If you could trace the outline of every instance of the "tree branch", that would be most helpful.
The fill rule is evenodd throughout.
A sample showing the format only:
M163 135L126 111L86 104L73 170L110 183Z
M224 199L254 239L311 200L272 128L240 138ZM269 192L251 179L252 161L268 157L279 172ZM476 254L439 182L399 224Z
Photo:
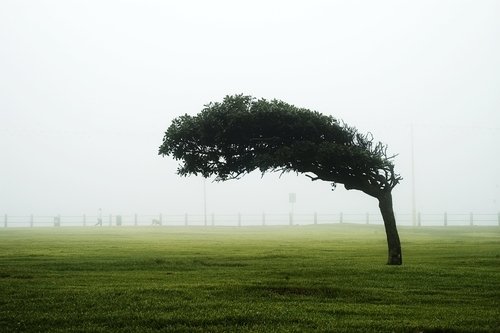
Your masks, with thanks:
M304 175L309 178L313 181L319 180L320 178L316 176L316 177L311 176L307 174Z

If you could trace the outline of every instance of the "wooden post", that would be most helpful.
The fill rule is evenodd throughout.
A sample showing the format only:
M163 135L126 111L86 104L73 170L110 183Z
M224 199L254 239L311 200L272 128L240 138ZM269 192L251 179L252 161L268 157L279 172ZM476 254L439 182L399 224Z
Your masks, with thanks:
M4 227L6 228L8 224L8 217L6 213L4 216ZM500 212L499 214L499 226L500 224Z
M314 215L314 223L316 226L317 222L317 212L315 212Z
M262 213L262 225L265 226L265 213Z
M135 213L134 216L134 225L137 226L137 213Z
M444 216L444 226L447 226L447 214L445 211Z
M33 227L33 214L31 214L30 219L30 227Z
M241 213L238 213L238 226L241 226Z
M185 213L185 226L188 226L188 215L189 214Z
M366 223L368 226L369 222L369 213L366 213Z
M341 211L340 216L340 223L343 223L343 214Z
M419 211L417 216L418 218L418 226L421 226L421 215Z
M84 213L83 218L83 225L85 228L86 224L86 216Z
M473 214L471 211L470 216L470 226L473 226Z

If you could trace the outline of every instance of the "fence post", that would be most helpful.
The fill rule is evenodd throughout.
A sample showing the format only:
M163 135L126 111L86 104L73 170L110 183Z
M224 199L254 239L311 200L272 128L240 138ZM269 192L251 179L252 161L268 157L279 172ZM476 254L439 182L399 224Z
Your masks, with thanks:
M86 224L86 216L84 213L83 218L83 225L85 228Z
M315 212L314 215L314 223L316 226L317 222L317 212Z
M420 228L421 224L421 215L419 211L417 216L418 220L418 225Z
M30 217L30 227L33 227L33 214L31 214Z
M241 226L241 213L238 213L238 226Z
M189 214L185 213L185 226L189 225L188 224L188 215Z
M444 226L447 226L447 214L445 211L444 216Z
M214 217L214 213L212 213L211 216L211 226L214 226L214 221L215 221Z
M265 226L265 213L262 213L262 225Z
M470 226L473 226L473 214L471 211L470 216Z
M340 223L343 223L343 214L341 211L340 216Z
M366 223L368 226L369 222L369 213L366 213Z
M7 227L8 223L8 217L6 213L4 216L4 227ZM499 214L499 226L500 224L500 212Z

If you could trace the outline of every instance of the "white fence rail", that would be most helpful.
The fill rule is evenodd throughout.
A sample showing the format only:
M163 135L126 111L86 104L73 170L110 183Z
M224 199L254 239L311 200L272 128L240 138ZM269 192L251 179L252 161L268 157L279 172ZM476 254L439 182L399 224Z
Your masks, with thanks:
M148 225L171 226L245 226L268 225L303 225L340 223L369 224L379 225L383 223L380 214L347 214L342 212L337 214L319 214L315 213L307 214L237 214L225 215L221 214L199 215L165 215L161 214L155 215L110 215L102 217L102 226L144 226ZM401 226L500 226L500 214L450 214L446 213L440 214L424 214L418 213L415 217L411 214L396 214L397 223ZM77 226L84 227L97 226L98 216L93 215L65 216L12 216L5 214L3 223L0 227L56 227Z

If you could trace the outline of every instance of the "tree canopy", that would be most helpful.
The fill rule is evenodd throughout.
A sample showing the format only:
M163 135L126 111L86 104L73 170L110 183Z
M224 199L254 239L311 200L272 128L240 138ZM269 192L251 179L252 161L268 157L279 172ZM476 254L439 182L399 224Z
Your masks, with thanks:
M377 198L381 192L390 191L397 185L401 178L394 171L393 156L387 156L387 146L379 142L375 143L371 134L360 134L356 129L330 116L275 100L256 99L250 96L236 95L225 97L223 102L210 103L196 116L184 115L174 119L167 131L159 151L160 155L170 155L184 162L177 171L179 175L200 174L205 177L216 176L216 181L223 181L238 178L257 169L264 173L270 171L306 173L314 180L319 179L337 184L344 184L346 189L356 189Z
M207 104L201 112L195 116L186 114L174 119L166 132L159 150L160 155L171 155L174 159L183 161L176 172L183 176L200 174L206 178L215 175L215 181L225 181L231 179L238 179L244 175L258 169L263 173L270 171L304 173L313 180L322 180L331 182L334 187L338 183L344 184L346 189L356 189L378 199L386 231L389 251L388 264L398 265L402 264L401 248L392 205L392 190L402 178L394 171L393 156L387 156L387 146L379 142L374 142L372 134L360 134L355 127L351 127L331 116L324 115L318 112L296 107L279 100L256 99L251 96L241 95L225 96L224 101Z

